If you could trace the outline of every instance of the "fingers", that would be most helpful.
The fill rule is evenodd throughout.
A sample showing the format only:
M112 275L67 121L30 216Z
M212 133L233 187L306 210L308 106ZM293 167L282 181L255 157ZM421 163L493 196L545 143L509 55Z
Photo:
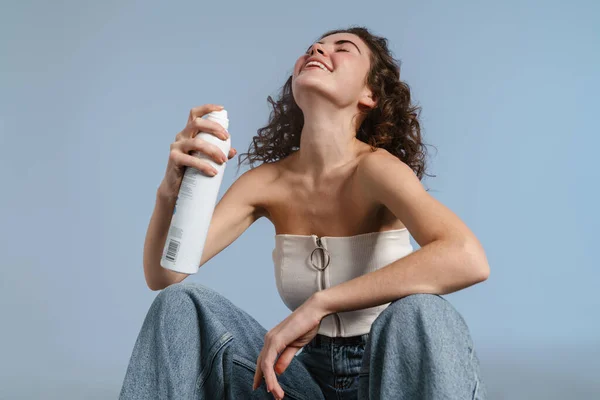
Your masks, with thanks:
M216 176L218 174L218 170L213 167L205 161L201 160L197 157L192 155L185 154L180 152L172 151L170 157L176 165L181 166L191 167L203 172L208 175L212 176Z
M265 346L261 352L257 361L256 370L253 383L253 390L259 387L264 376L267 392L271 392L276 399L282 399L285 393L278 383L273 367L274 361L273 355L271 357L272 361L267 361L270 357L263 357L263 354L268 351ZM275 358L277 354L275 350Z
M195 137L197 133L204 132L212 134L222 140L228 139L229 135L225 128L218 123L214 121L205 118L197 117L188 123L181 133L183 137L190 138Z
M195 119L203 116L213 111L219 111L223 110L223 106L214 104L203 104L205 105L198 106L191 109L189 115L187 123L188 124Z
M185 128L177 135L186 138L192 138L200 131L214 134L222 140L226 140L229 136L226 130L217 122L202 118L204 115L214 111L219 111L223 109L224 106L212 104L204 104L204 105L192 108L190 111Z
M274 370L277 375L281 375L286 369L294 358L298 348L288 346L280 355L274 367Z
M260 365L267 387L267 392L272 392L274 396L280 399L283 398L284 393L277 380L276 375L274 371L274 367L275 361L277 357L277 351L274 346L270 346L262 350L265 351L266 349L265 357L262 358Z
M257 361L253 384L253 390L256 390L260 385L260 383L262 379L262 372L260 368L260 362L262 354L262 352Z
M237 150L233 148L230 148L230 150L228 156L229 159L233 158L237 153Z
M202 139L198 138L183 140L180 145L182 152L188 154L193 151L197 151L207 155L213 159L216 163L221 164L226 161L225 156L222 150L217 146Z

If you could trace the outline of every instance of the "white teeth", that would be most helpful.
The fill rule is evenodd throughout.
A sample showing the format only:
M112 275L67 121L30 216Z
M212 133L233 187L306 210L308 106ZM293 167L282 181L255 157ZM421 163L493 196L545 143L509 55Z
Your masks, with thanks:
M305 65L305 69L306 68L312 65L317 66L324 70L329 72L329 71L322 63L315 61L311 61Z

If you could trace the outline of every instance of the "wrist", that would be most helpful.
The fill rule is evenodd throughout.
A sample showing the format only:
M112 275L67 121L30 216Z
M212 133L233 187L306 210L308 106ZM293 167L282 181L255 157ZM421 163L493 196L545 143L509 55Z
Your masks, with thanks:
M170 202L175 201L177 197L177 193L175 193L167 187L164 181L159 185L159 186L156 192L156 195L158 199L164 202Z
M320 320L330 314L334 311L329 310L327 300L327 294L322 291L317 291L309 298L309 302Z

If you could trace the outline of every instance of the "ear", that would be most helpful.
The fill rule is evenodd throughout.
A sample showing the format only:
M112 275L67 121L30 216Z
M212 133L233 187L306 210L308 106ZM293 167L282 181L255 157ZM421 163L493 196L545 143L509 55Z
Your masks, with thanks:
M364 107L369 108L371 109L376 107L377 103L371 90L367 88L365 88L359 100L359 107Z

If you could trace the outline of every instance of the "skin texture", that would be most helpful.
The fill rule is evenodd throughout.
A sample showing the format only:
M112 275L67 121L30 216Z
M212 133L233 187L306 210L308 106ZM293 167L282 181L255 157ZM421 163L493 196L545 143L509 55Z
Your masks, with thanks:
M295 64L292 82L294 98L304 115L304 124L301 135L300 148L296 155L295 166L314 180L355 159L357 151L365 145L356 139L356 130L362 121L357 118L358 110L375 106L371 91L363 82L370 67L369 50L365 43L357 36L349 33L339 33L326 37L321 41L325 44L314 43L305 54L299 57ZM330 66L334 70L330 72L317 68L303 68L309 57L314 57ZM358 48L349 43L335 44L337 40L349 40L356 44Z
M336 33L312 44L306 53L299 57L294 66L292 85L295 100L305 116L301 136L300 149L274 166L280 179L272 185L265 205L266 213L278 232L325 235L348 236L343 232L393 229L405 226L422 248L378 270L318 292L266 334L264 347L258 357L253 389L257 388L263 378L268 389L278 400L285 395L277 380L277 374L283 373L297 352L316 336L322 318L331 313L372 307L415 293L430 293L445 294L462 289L487 279L489 268L482 246L472 232L454 213L427 193L410 167L384 149L371 152L368 145L356 139L356 131L362 121L360 111L374 107L378 103L364 81L370 67L370 49L358 36L348 33ZM332 71L304 67L311 56L322 62ZM346 208L353 211L340 218Z
M356 160L358 154L366 145L356 139L356 128L360 122L356 118L360 108L375 106L371 91L364 83L366 75L370 67L370 51L367 46L358 36L347 33L338 33L324 38L318 43L313 43L306 52L298 58L294 66L292 85L295 101L303 111L304 119L300 148L288 162L292 170L301 171L311 185L317 184L324 177L335 172L339 168ZM254 384L255 389L264 375L268 388L276 398L283 398L283 391L277 382L274 365L279 352L279 367L282 372L297 352L316 335L321 317L314 310L313 303L308 301L268 333L265 339L265 345L258 358ZM331 72L316 68L303 68L310 57L316 58L331 68ZM353 42L336 44L338 40L347 40Z

